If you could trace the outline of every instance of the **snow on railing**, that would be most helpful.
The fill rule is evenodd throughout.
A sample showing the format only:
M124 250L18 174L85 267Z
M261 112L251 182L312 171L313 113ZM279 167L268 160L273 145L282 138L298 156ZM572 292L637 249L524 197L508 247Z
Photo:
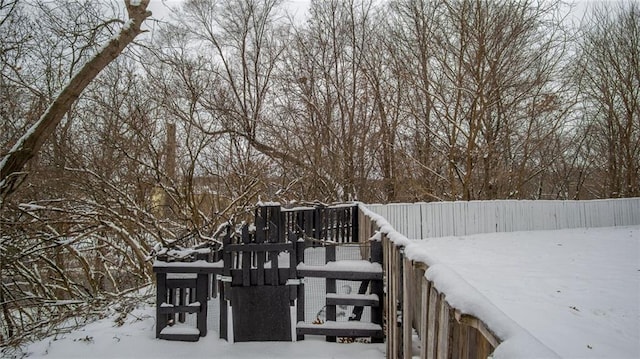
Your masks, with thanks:
M424 253L414 253L409 239L394 228L384 217L369 210L367 205L361 205L359 217L360 240L381 240L384 250L384 268L387 291L385 301L387 357L392 358L400 357L409 358L414 357L414 347L420 347L420 358L447 358L451 353L458 358L531 358L535 357L554 358L559 356L503 313L490 301L449 267L424 257ZM404 215L410 215L404 207ZM407 217L407 224L412 222ZM413 336L414 330L418 339Z

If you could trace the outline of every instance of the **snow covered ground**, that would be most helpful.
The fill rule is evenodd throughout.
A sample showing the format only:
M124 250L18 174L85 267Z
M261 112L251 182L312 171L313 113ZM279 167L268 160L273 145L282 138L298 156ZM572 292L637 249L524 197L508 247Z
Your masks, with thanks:
M323 337L307 336L306 340L298 342L272 342L230 343L218 338L218 332L211 331L197 342L184 342L160 340L155 338L155 300L149 300L146 304L135 310L127 316L124 325L119 326L114 322L115 315L92 323L72 332L56 337L51 337L32 344L25 348L28 358L204 358L325 358L366 359L384 358L384 344L373 344L353 343L349 344L327 343Z
M281 342L229 343L218 338L219 316L218 299L209 300L208 331L207 336L194 343L160 340L155 338L155 287L149 287L146 302L128 316L124 325L118 327L115 323L116 315L90 324L80 329L61 336L48 338L30 345L25 350L30 358L221 358L339 358L352 359L365 358L369 359L384 358L385 344L344 343L327 343L322 336L307 336L304 341L291 343ZM305 278L305 288L307 293L305 303L306 321L310 323L317 318L324 319L324 302L325 284L322 278ZM305 251L305 257L308 264L318 265L324 263L324 251L320 248L310 248ZM337 259L352 260L360 257L359 247L342 247L337 250ZM337 281L338 293L348 294L358 289L354 281ZM351 313L352 307L338 306L338 320L346 320ZM190 314L183 326L195 330L195 314ZM366 309L362 319L367 322L370 317L370 310ZM280 258L281 266L288 266L289 258Z
M480 318L507 341L498 347L497 357L535 357L537 343L564 358L640 358L640 226L524 232L498 233L409 241L405 239L407 256L431 265L426 274L446 296L452 305ZM342 344L326 343L321 337L293 343L229 343L219 339L214 329L197 343L174 342L155 339L155 303L151 299L147 304L133 311L122 326L117 326L111 316L70 333L31 344L26 349L30 358L166 358L184 357L203 358L384 358L384 344Z
M413 241L405 250L409 257L425 262L431 266L426 274L457 308L471 311L496 331L508 337L515 334L514 326L526 332L563 358L640 358L640 226L619 227L483 234L460 237L447 237ZM530 348L520 342L506 340L502 357L526 356Z

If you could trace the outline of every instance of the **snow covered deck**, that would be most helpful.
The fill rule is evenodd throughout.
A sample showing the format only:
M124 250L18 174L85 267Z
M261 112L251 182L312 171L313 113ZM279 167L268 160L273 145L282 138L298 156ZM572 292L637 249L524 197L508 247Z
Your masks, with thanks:
M385 308L398 308L399 326L386 326L387 356L416 356L432 358L450 355L467 358L485 358L490 354L495 358L636 358L640 356L640 198L583 201L486 201L375 205L360 205L360 240L370 238L382 241L385 255L384 269L387 286Z
M405 253L408 258L429 265L425 275L446 298L451 306L481 319L504 341L495 352L496 357L522 357L538 350L517 339L528 333L561 357L640 358L640 226L619 227L483 234L460 237L435 238L407 243Z

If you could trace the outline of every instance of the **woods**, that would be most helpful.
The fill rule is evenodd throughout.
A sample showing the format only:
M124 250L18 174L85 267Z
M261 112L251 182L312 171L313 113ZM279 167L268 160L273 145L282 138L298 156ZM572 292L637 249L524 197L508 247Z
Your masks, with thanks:
M289 16L287 2L275 0L184 0L167 20L157 21L146 10L149 1L94 2L90 1L0 0L0 143L2 195L0 205L1 291L0 346L13 345L51 331L52 323L82 312L98 314L104 303L151 282L150 261L154 245L209 241L217 226L230 220L240 222L256 201L360 201L371 203L500 199L581 199L631 197L640 195L640 7L634 1L591 6L580 26L570 23L570 7L561 1L471 0L311 1L306 19Z

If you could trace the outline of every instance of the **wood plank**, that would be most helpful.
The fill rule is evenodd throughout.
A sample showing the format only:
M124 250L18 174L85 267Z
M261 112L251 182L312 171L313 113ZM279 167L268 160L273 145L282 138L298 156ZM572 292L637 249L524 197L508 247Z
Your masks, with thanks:
M325 263L335 262L336 258L336 246L325 246ZM335 305L326 305L326 321L336 321L337 317L336 309ZM326 293L336 293L336 279L332 278L326 278L326 283L325 285L326 289ZM333 336L327 336L326 339L329 342L335 342L337 337Z
M254 249L256 260L256 266L259 270L256 283L259 285L264 285L265 281L264 266L266 259L266 255L265 251L266 249L262 247L266 239L265 231L264 229L266 225L263 210L260 210L260 215L255 217L255 227L256 225L255 239L254 243L250 247L246 247L247 250L251 250ZM233 247L229 248L233 250Z
M428 318L427 341L427 352L426 359L436 359L437 348L438 332L437 333L438 327L439 316L438 318L439 310L439 294L435 287L430 285L429 295Z
M439 313L437 355L437 359L446 359L449 357L450 341L450 307L446 301L444 293L441 293L439 303Z
M241 266L242 270L242 286L248 286L251 284L250 277L250 272L252 265L251 257L251 253L242 251L240 254L242 257L242 262ZM249 233L248 224L242 225L241 232L242 246L248 245L251 241ZM230 250L228 247L223 250Z
M347 295L343 294L327 293L326 297L326 301L327 305L344 305L360 307L370 306L374 307L379 305L379 300L378 295L362 294L349 294Z
M167 325L167 315L160 313L160 303L163 303L167 301L166 275L165 273L156 273L156 322L156 338L159 338L161 330Z
M413 308L414 297L411 292L413 284L413 270L412 261L405 257L403 260L403 280L402 287L405 294L402 303L403 312L402 315L403 343L403 358L410 358L413 356L412 349L412 338L413 328L412 324L413 316Z
M197 315L197 325L200 332L200 336L206 336L207 332L207 319L208 309L207 305L208 301L207 295L208 285L208 275L201 273L198 274L196 290L196 299L200 304L200 310Z
M455 313L456 320L462 324L469 326L478 330L481 334L491 346L496 347L499 345L500 341L498 338L482 321L475 317L470 315L459 313L461 312L457 311Z
M379 338L383 337L383 331L381 326L376 324L354 321L347 321L341 322L331 321L327 321L322 324L315 324L300 322L297 323L296 328L296 332L300 335L324 335L328 337L374 337Z
M194 342L198 341L200 336L197 334L172 334L160 333L158 336L159 339L177 341L181 341Z
M279 279L280 275L279 274L279 261L278 257L279 253L278 251L269 251L268 253L268 257L270 261L271 267L269 270L272 285L276 285L275 284L280 282ZM285 273L286 277L288 277L287 273L286 275Z
M185 313L198 313L200 310L200 306L188 305L179 305L175 306L171 305L173 306L159 306L158 311L160 313L166 314Z
M398 328L397 325L397 285L396 274L397 272L395 247L389 239L388 246L390 254L390 267L388 281L390 292L390 299L389 303L390 309L390 317L387 318L387 324L390 328L390 337L387 338L391 340L391 355L394 357L398 357L399 353L399 343L397 335Z
M385 294L384 307L385 318L387 318L387 324L385 327L385 337L387 338L386 345L386 353L393 354L392 347L392 340L393 342L391 319L391 302L392 298L391 291L391 272L389 240L385 234L381 234L381 240L383 248L383 261L385 278L387 279L387 289Z
M429 304L430 282L424 277L422 277L421 300L421 312L426 314L422 318L420 322L420 358L423 359L427 358L427 354L428 340L427 342L428 331L429 315L428 317L429 309Z

